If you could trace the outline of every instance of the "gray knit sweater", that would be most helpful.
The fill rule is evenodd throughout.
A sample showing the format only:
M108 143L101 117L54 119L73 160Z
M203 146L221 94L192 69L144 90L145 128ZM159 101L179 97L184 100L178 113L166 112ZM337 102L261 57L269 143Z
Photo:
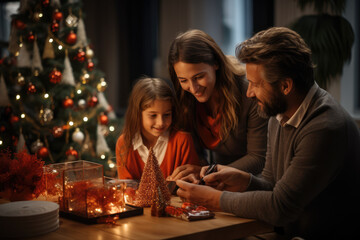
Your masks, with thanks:
M278 226L284 227L286 234L302 236L308 239L322 237L327 234L332 237L348 233L354 229L350 226L355 221L349 221L350 215L359 213L359 196L360 186L359 182L360 168L360 139L359 130L353 120L343 108L325 91L316 86L316 91L298 127L288 126L282 126L276 118L270 118L268 132L268 146L265 166L261 177L252 176L247 192L241 193L223 192L220 201L221 208L225 211L242 217L253 218ZM354 215L357 219L360 215Z

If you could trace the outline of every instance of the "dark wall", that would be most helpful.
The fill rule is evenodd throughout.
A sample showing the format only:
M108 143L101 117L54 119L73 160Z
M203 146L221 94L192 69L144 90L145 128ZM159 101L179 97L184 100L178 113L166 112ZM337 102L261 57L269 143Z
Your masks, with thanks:
M253 34L266 29L270 27L274 26L274 0L253 0Z

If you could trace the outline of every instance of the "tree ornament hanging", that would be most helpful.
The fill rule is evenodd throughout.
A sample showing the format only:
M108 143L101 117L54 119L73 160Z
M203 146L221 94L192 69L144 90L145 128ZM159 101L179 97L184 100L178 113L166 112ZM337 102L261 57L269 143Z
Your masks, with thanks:
M20 30L21 30L25 29L26 25L24 22L18 19L16 19L15 22L15 27Z
M51 32L56 33L59 31L59 23L58 22L54 20L52 24L51 25Z
M69 15L66 17L65 22L66 26L69 27L73 27L73 28L78 26L78 17L76 17L76 16L72 14L72 11L70 7L69 10Z
M49 81L52 83L56 84L60 82L61 82L62 76L62 75L61 71L60 71L55 68L54 68L52 72L49 75Z
M43 52L42 58L44 59L48 58L52 59L55 58L55 52L52 44L53 40L49 35L46 39Z
M109 120L107 115L106 115L103 113L101 113L99 117L99 120L100 124L105 125L107 125Z
M19 117L15 115L12 115L10 119L10 122L13 126L14 124L19 122Z
M72 136L72 140L77 143L81 145L82 144L85 137L83 132L79 130L81 129L77 128L76 129L73 133Z
M41 109L40 112L40 117L45 123L49 123L53 118L53 111L51 109L47 108L43 109Z
M41 147L37 152L38 156L40 156L42 158L47 158L49 155L49 151L47 147Z
M48 7L50 3L50 0L42 0L42 3L43 7Z
M65 155L66 154L68 162L69 161L73 161L78 159L78 153L72 146L66 151Z
M17 83L22 86L25 84L25 80L24 76L21 76L23 75L19 72L16 78Z
M87 63L87 68L90 72L91 71L93 70L95 65L94 64L90 58Z
M34 153L38 152L38 150L44 146L43 141L42 143L40 139L37 139L36 141L31 144L31 148L30 149L32 153Z
M78 53L74 56L74 60L76 60L81 63L85 61L85 59L86 53L82 50L84 49L79 48Z
M93 96L89 98L88 102L88 106L93 107L95 107L96 106L98 102L98 98L95 96Z
M29 83L27 91L28 89L28 93L35 93L37 91L36 87L33 83L29 82Z
M41 12L36 12L33 14L33 18L34 22L39 22L41 19L43 15L43 13Z
M35 35L30 31L28 35L27 34L27 39L29 43L33 43L35 39Z
M53 20L58 21L58 22L61 21L61 20L63 17L62 11L61 13L58 9L56 9L53 14Z
M72 99L68 97L67 96L63 102L63 106L66 108L72 108L74 104L73 99Z
M107 86L107 84L104 78L101 78L99 83L97 84L97 88L99 92L104 92L106 90Z
M87 84L89 81L90 76L88 72L84 69L83 68L83 72L81 76L80 77L81 83L83 84Z
M56 138L58 138L62 136L64 131L62 127L58 126L54 126L52 130L52 135Z
M73 70L69 59L67 51L66 50L66 54L64 62L64 69L62 75L62 83L72 85L70 86L75 86L75 79L73 74Z
M72 31L67 35L66 39L66 43L70 45L74 45L75 44L77 39L77 35Z
M82 109L85 109L87 105L86 101L84 99L80 99L78 102L78 107Z
M92 59L94 57L94 53L92 49L88 46L86 50L86 58L88 59Z

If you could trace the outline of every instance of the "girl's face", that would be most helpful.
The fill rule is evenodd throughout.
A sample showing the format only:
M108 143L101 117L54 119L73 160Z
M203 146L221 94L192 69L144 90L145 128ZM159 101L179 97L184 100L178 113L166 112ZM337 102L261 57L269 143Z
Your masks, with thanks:
M203 103L209 100L213 93L216 81L216 71L219 67L216 65L211 65L203 63L193 64L180 61L174 64L174 69L180 84L183 90L190 92L198 101Z
M172 104L170 100L155 100L149 107L142 111L142 121L141 132L143 137L149 142L155 143L158 137L162 134L168 129L172 122Z

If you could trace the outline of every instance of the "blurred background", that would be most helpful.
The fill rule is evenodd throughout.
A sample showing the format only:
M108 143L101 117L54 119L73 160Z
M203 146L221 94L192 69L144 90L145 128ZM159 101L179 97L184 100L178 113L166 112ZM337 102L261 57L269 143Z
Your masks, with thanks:
M331 6L339 9L334 13L328 6L328 11L316 9L316 4L309 4L302 8L300 4L308 1L292 0L123 0L119 1L113 0L82 0L86 33L98 62L96 66L105 73L108 88L105 92L107 98L117 115L121 117L126 109L128 96L134 81L139 77L143 75L168 79L167 66L167 51L172 40L180 33L192 28L197 28L203 30L212 36L227 55L234 55L236 45L261 30L274 26L289 26L304 15L324 13L341 15L351 26L354 36L354 41L350 48L351 58L344 60L345 65L339 64L341 71L334 74L326 84L326 88L345 108L355 119L359 120L360 116L359 33L360 2L355 0L339 1L327 1L331 2L340 2L344 5ZM1 43L0 58L7 55L7 44L10 33L11 15L17 12L20 1L11 1L1 0L0 7L0 39ZM311 2L323 2L325 1L309 1ZM333 59L338 57L328 57Z

